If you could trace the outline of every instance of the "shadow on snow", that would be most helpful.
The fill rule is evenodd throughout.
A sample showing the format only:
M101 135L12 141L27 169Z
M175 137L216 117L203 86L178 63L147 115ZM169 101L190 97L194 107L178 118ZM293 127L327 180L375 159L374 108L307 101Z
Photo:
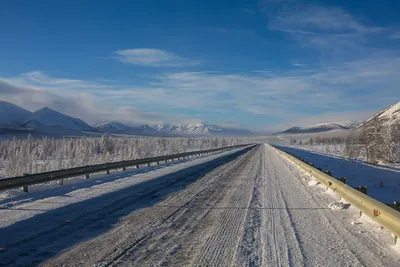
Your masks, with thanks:
M252 148L246 148L237 152L169 174L123 189L43 213L0 229L0 266L37 265L57 255L62 251L75 245L93 238L111 229L120 219L136 210L152 206L173 192L181 190L214 169L248 152Z

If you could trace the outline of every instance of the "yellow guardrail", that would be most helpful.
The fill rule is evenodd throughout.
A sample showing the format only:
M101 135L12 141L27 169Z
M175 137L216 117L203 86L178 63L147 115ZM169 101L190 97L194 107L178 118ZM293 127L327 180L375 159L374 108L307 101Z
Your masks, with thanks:
M395 245L400 234L400 212L370 197L321 171L307 164L293 156L281 150L274 147L277 152L285 156L305 171L332 190L338 194L344 199L356 207L362 212L391 232L394 236Z

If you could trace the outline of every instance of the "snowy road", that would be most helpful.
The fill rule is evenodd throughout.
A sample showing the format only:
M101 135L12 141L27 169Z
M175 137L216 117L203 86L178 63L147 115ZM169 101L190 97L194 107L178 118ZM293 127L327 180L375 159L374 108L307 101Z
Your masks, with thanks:
M252 150L227 153L194 163L185 168L175 170L158 177L156 173L143 182L52 210L8 225L0 228L0 265L95 266L309 266L400 266L399 252L384 239L384 233L373 228L374 224L354 218L355 214L351 209L341 210L332 210L327 207L334 197L317 186L308 186L308 177L265 144ZM9 215L15 217L17 206L13 206L14 212Z

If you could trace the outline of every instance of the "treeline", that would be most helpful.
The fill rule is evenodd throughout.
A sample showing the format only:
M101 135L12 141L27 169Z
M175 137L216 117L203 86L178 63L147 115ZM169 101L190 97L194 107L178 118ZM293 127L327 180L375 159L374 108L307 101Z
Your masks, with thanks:
M303 141L297 141L294 139L290 140L292 145L316 146L317 145L344 146L343 152L343 156L353 159L361 159L373 164L393 164L400 163L400 120L392 124L385 123L385 120L373 120L368 126L364 126L360 134L352 134L346 138L342 137L318 137Z
M344 144L345 142L345 138L343 137L322 137L318 136L314 138L310 138L309 140L302 140L298 141L295 139L291 139L290 143L293 145L297 145L295 144L302 145L312 145L310 146L319 145L331 145Z
M229 146L249 143L250 141L243 138L168 138L134 137L118 138L110 137L105 135L100 138L89 137L69 138L58 139L46 137L37 139L30 137L26 139L17 139L0 142L0 157L2 165L1 176L6 177L12 177L22 175L25 173L36 173L60 169L96 164L141 158L172 154L197 150L202 150Z

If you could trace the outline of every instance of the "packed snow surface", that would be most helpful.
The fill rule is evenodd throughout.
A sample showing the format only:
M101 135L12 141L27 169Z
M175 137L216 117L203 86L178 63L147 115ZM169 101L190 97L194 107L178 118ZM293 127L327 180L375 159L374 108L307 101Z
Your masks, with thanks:
M0 216L3 225L0 229L1 264L16 266L41 264L45 266L263 266L398 266L400 256L388 241L389 233L377 229L378 225L368 222L349 224L357 220L357 212L351 209L332 210L327 206L334 200L319 187L308 187L301 177L305 175L294 165L265 144L250 151L233 151L141 173L119 173L108 181L100 179L98 183L89 180L85 186L70 187L66 190L57 193L51 190L41 195L28 195L14 204L15 200L9 199L3 204Z
M329 204L329 208L333 210L340 210L344 209L346 204L342 202L333 202Z

